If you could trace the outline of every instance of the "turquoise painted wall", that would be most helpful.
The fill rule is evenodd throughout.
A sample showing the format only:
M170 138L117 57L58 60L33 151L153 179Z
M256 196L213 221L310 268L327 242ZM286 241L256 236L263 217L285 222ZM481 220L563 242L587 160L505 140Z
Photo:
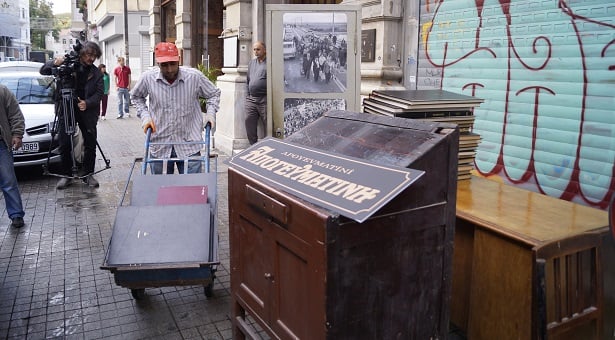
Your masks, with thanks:
M482 137L475 161L476 170L486 176L501 176L506 182L549 195L604 209L615 188L615 0L537 0L530 1L496 0L421 0L421 33L417 82L419 89L436 88L483 98L485 102L475 110L476 121L473 130Z

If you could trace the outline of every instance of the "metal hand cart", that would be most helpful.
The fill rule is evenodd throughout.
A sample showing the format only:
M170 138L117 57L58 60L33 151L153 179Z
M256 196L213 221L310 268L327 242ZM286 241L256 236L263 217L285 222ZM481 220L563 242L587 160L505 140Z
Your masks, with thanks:
M144 158L136 158L130 170L121 200L118 206L112 234L102 268L113 273L116 284L130 289L133 297L138 300L145 296L145 288L176 286L203 285L205 295L210 298L213 294L213 284L218 263L217 202L217 155L212 155L210 149L210 127L208 123L204 132L204 141L196 142L203 145L206 150L206 155L184 159L172 158L151 158L150 145L171 144L175 146L183 144L196 144L183 142L171 143L150 143L151 129L147 132ZM184 174L176 174L148 174L148 165L154 162L162 162L165 170L168 162L183 161ZM201 162L202 173L188 173L188 163ZM140 172L134 170L141 164Z

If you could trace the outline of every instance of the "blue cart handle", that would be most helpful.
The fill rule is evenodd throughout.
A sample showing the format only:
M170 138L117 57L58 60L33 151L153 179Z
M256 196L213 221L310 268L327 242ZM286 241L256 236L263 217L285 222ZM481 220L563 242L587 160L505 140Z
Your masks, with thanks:
M210 162L211 148L210 144L211 136L211 124L208 122L205 126L205 137L206 153L207 151L206 158L206 169L209 174L210 171ZM149 150L151 142L150 141L152 132L152 128L148 128L146 132L145 145L145 154L144 156L141 170L142 174L146 174L147 169L147 165L149 162Z
M211 148L210 143L211 127L211 123L207 122L205 126L205 135L206 155L206 170L208 174L210 171L210 152Z
M145 145L145 154L143 159L142 168L141 170L142 174L146 174L147 165L149 162L149 154L150 140L152 132L152 128L148 128L146 132Z

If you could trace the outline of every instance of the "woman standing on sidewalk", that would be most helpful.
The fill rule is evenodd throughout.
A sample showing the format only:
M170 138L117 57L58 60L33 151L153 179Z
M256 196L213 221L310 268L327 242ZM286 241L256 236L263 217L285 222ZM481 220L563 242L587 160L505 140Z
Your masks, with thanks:
M106 120L106 114L108 101L108 97L110 86L110 77L108 73L106 71L106 65L101 63L98 67L101 72L103 75L104 89L104 93L101 99L101 110L99 116L102 120Z

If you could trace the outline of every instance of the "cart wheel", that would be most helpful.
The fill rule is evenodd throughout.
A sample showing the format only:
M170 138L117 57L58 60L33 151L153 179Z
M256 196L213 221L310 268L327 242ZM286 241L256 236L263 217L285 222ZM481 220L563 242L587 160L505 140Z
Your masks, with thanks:
M143 288L139 288L141 289L131 289L131 294L135 300L140 300L144 298L145 296L145 289Z
M213 286L214 284L212 279L212 282L211 282L205 286L204 287L204 292L205 296L209 298L213 296Z

